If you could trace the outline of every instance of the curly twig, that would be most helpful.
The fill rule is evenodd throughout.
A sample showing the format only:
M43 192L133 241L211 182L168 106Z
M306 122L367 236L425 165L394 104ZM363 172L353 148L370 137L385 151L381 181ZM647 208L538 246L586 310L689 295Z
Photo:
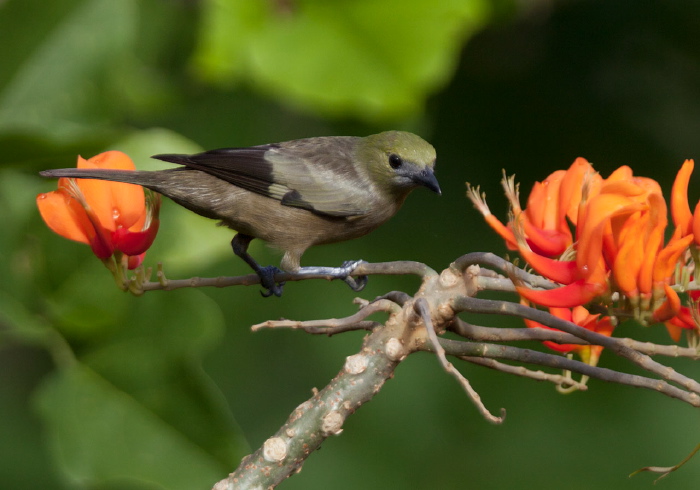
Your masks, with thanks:
M424 298L418 298L414 304L415 309L421 316L425 325L428 335L438 359L445 370L455 378L462 386L483 417L490 422L497 424L502 423L505 417L505 409L501 408L501 417L496 417L490 413L481 400L480 396L471 386L469 382L447 359L445 355L445 351L442 347L439 339L434 329L428 304Z

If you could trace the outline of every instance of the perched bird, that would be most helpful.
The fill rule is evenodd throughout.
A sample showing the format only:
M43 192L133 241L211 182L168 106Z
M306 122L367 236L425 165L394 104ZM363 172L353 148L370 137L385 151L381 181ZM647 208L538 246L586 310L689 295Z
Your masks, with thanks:
M282 284L275 284L274 275L280 270L273 266L261 267L246 251L252 239L258 238L285 252L280 267L288 272L327 273L344 280L355 289L362 289L349 275L358 263L347 263L338 268L300 268L300 257L310 246L343 241L360 237L372 231L393 216L413 189L423 186L439 194L440 188L434 173L436 154L432 146L414 133L388 131L365 137L318 137L250 147L219 149L192 155L163 154L152 157L183 166L157 171L132 171L97 169L57 169L40 172L45 177L89 178L137 184L156 191L197 214L220 221L237 232L232 241L233 251L252 267L267 290L265 296L281 294Z

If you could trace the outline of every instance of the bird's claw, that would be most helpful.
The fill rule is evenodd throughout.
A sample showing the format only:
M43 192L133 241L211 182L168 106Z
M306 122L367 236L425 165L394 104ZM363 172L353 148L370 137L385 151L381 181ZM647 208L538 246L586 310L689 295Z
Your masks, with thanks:
M342 278L343 280L353 291L358 292L364 289L368 282L368 276L364 275L359 276L355 277L350 276L354 269L366 262L362 260L357 260L355 261L347 261L342 264L341 269L343 269L345 273L345 277Z
M274 279L275 274L283 272L278 268L274 266L267 266L265 267L261 267L258 273L260 280L261 286L267 290L265 291L259 291L263 297L268 297L274 294L275 296L280 297L282 294L285 282L276 283Z

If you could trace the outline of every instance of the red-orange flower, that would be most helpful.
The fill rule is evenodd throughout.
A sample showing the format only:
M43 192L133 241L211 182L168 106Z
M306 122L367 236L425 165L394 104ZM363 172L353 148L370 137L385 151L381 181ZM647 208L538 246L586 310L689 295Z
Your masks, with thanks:
M146 252L155 238L159 226L158 213L161 199L156 195L147 203L142 186L97 180L60 178L57 191L39 194L37 198L37 205L43 219L53 231L66 238L90 245L95 255L105 261L116 255L123 257L129 269L133 269L141 263ZM78 168L99 168L129 170L135 170L134 164L128 156L118 151L107 151L88 160L78 157Z
M596 301L618 313L633 317L645 324L665 322L674 338L678 337L678 328L697 328L686 321L689 316L676 290L686 286L688 274L693 270L691 256L698 260L700 245L700 202L692 212L686 196L694 162L687 159L676 177L671 196L670 205L674 226L674 233L665 245L664 239L668 224L668 207L658 183L651 179L634 175L629 166L620 167L605 179L601 178L586 160L579 157L568 170L555 172L542 182L535 185L524 210L520 208L515 184L512 179L505 179L506 195L511 205L511 218L505 226L492 216L487 216L487 222L505 238L509 248L516 249L535 271L561 286L550 290L533 290L525 284L516 283L516 289L523 299L556 311L564 311ZM488 209L483 197L471 191L470 196L483 215ZM567 240L573 235L574 242Z
M672 339L677 342L680 340L682 330L690 330L700 334L700 291L697 290L688 292L689 300L689 306L681 306L676 316L665 321L665 325Z
M605 316L601 318L599 314L590 314L588 310L582 306L578 306L573 308L550 308L550 313L556 317L573 323L588 330L599 333L606 336L611 336L614 329L614 325L610 317ZM544 341L544 345L554 350L561 352L575 352L585 363L596 366L598 362L603 346L570 344L561 344L550 341ZM530 328L542 328L550 330L557 330L552 328L530 320L525 320L526 325Z

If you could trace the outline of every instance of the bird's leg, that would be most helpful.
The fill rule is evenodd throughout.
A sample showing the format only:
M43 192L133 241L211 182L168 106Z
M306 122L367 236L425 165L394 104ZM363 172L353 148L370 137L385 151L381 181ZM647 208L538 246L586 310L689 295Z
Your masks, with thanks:
M368 280L367 276L361 276L353 277L349 275L360 265L366 261L361 260L354 261L346 261L339 267L303 267L296 271L297 274L322 275L329 275L342 280L355 291L361 291L366 285Z
M284 282L277 284L274 279L274 275L281 272L279 268L272 266L261 267L247 251L249 244L255 237L239 233L234 236L231 244L234 254L243 259L255 272L260 277L261 286L268 290L265 292L260 291L263 297L268 297L273 294L279 297L282 293Z

